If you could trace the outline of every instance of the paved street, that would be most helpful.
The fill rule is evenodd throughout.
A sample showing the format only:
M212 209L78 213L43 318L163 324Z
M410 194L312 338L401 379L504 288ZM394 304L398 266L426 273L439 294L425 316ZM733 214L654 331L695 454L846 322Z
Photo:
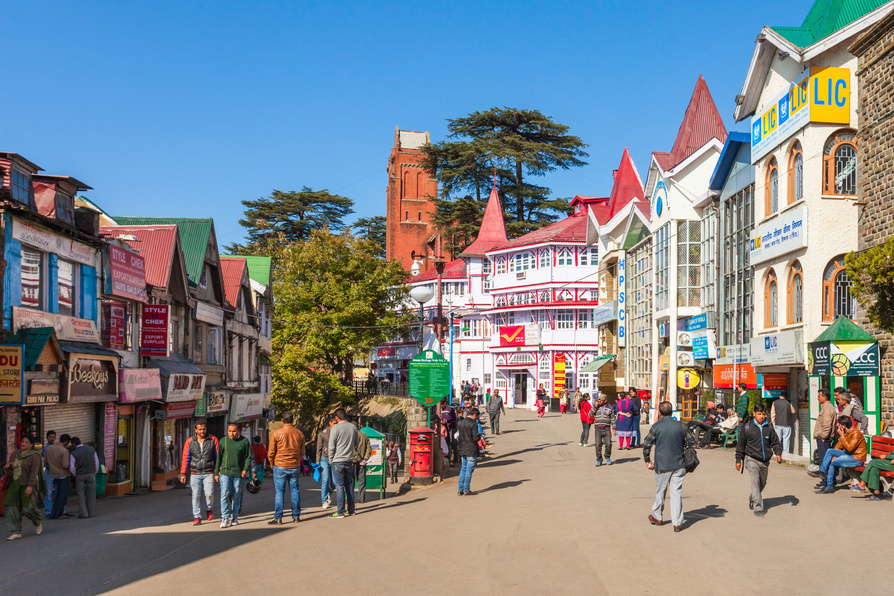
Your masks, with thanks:
M773 464L765 496L770 510L764 519L755 518L747 508L747 478L735 472L732 452L701 451L702 466L684 482L685 531L676 535L670 526L652 527L647 522L655 484L638 451L615 452L613 467L594 468L593 450L578 447L578 416L551 414L539 420L531 412L511 411L504 418L504 434L493 438L492 454L475 472L472 487L477 496L457 497L454 481L359 506L357 517L342 520L326 519L312 481L304 480L303 502L307 505L300 525L267 526L272 504L271 483L258 496L248 495L240 526L222 531L217 523L190 526L189 492L182 490L100 501L95 520L46 521L44 536L35 538L29 526L24 540L2 544L1 593L67 594L133 593L170 594L174 589L210 593L324 593L360 590L367 594L449 593L492 594L669 594L756 594L781 588L790 593L877 593L885 589L890 549L887 540L894 514L891 502L870 503L843 491L825 497L812 494L814 481L801 467Z

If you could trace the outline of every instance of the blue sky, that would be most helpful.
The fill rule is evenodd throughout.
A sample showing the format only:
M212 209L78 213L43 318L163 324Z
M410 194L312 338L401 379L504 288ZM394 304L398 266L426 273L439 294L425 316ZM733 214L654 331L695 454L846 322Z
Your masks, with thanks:
M800 25L812 2L756 0L749 2L170 2L15 2L4 7L5 89L1 96L0 150L20 153L52 174L73 175L96 189L85 194L115 215L213 217L221 244L241 239L242 200L266 196L274 189L325 188L354 199L357 216L385 215L386 164L396 128L431 131L434 142L445 138L446 120L500 105L537 110L566 125L589 145L589 166L547 175L542 181L559 197L609 193L612 173L626 145L644 177L651 151L669 151L699 73L704 76L728 128L747 131L747 123L733 124L731 115L762 25Z

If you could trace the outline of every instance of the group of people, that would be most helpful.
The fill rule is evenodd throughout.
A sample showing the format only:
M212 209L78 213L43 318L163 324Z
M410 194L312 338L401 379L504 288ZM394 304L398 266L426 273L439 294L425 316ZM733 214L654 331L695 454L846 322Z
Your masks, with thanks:
M582 428L579 446L588 447L591 428L595 430L595 444L597 456L596 466L611 465L612 436L618 436L618 450L629 450L641 446L641 433L640 429L644 407L644 403L635 387L630 387L629 391L620 391L615 402L611 402L605 394L598 392L591 398L590 394L584 392L578 405Z
M461 398L464 402L468 400L472 400L479 405L485 404L485 399L490 399L490 390L489 388L485 391L484 387L479 383L463 380L460 386L461 392Z
M4 474L0 482L7 490L4 503L6 521L9 531L8 541L20 539L23 534L23 518L30 519L38 536L42 533L42 518L61 519L75 517L66 512L66 506L73 480L78 499L78 518L89 518L95 516L96 476L100 471L100 462L95 447L81 443L79 438L63 434L57 438L56 432L51 430L46 433L46 442L39 452L27 433L21 437L19 446L4 467Z

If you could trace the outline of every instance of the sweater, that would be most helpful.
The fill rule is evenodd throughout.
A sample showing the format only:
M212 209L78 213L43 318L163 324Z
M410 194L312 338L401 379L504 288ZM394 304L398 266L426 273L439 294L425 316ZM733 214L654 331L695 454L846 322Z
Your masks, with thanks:
M215 476L222 475L233 477L241 477L243 471L250 473L253 458L250 443L245 437L240 436L235 440L231 439L227 436L220 440L215 467Z
M354 425L345 421L341 421L331 428L329 442L329 457L331 464L339 463L352 462L355 449L359 443L359 432Z
M615 427L618 416L617 411L611 404L605 404L591 410L593 424L597 427Z
M49 468L50 478L68 478L70 475L70 470L71 454L66 447L59 442L48 446L45 453L45 460Z
M762 424L758 425L755 419L745 424L740 427L736 450L736 462L741 463L746 456L764 463L769 462L773 456L782 456L782 445L773 427L765 420Z

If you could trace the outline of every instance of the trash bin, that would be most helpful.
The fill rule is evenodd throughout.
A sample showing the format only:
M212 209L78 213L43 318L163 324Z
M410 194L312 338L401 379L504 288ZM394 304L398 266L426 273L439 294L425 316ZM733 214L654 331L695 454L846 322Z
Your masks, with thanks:
M106 490L108 478L108 474L102 472L97 474L95 479L96 483L96 495L99 499L104 496Z
M549 411L557 413L560 412L560 399L554 397L549 399Z

